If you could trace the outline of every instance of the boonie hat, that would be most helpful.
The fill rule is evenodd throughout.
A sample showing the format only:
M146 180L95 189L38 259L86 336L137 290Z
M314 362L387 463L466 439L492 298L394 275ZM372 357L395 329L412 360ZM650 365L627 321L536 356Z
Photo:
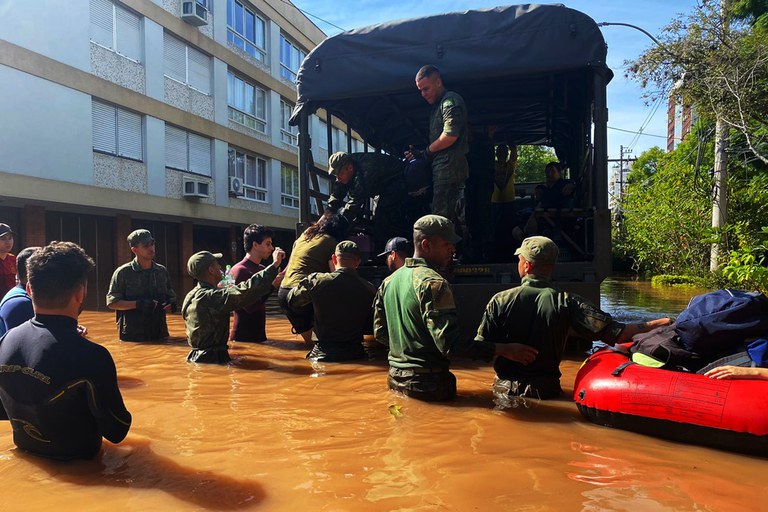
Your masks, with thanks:
M139 229L132 232L128 235L127 239L131 247L135 247L142 243L146 243L154 241L152 234L148 230L144 229Z
M415 233L419 232L424 235L429 236L438 236L453 244L460 242L462 238L456 234L454 228L454 224L448 218L438 215L430 214L422 217L416 221L413 228Z
M339 170L352 161L352 156L345 152L336 152L329 157L328 166L328 171L330 175L335 175Z
M529 262L541 264L548 264L552 265L556 263L559 252L557 245L549 238L541 236L535 236L524 239L521 246L515 251L514 255L521 255Z
M406 238L400 237L396 237L389 239L385 246L385 251L378 255L378 257L382 257L388 254L393 251L410 251L410 242Z
M0 223L0 236L2 236L8 234L15 235L15 234L10 227L10 226L4 223Z
M223 257L222 253L212 253L208 251L201 251L191 256L187 266L189 275L196 279L206 270L208 269L213 262Z
M355 242L351 241L343 241L338 243L335 249L335 254L344 254L353 255L359 257L361 256L361 252L358 246Z

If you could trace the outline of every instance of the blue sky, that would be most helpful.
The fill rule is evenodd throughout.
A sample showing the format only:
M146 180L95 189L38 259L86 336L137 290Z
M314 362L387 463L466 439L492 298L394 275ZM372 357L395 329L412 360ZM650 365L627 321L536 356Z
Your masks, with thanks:
M646 125L646 120L653 111L653 105L647 105L642 97L643 92L636 83L624 78L624 61L635 58L654 44L647 36L632 28L617 26L602 27L603 34L608 46L608 63L615 75L608 88L609 127L638 132L642 126L645 134L666 136L666 101L661 103ZM397 19L416 17L445 12L494 7L502 4L480 0L445 0L438 2L403 0L358 0L349 4L328 0L291 0L299 9L323 19L346 30ZM639 26L658 37L662 30L677 14L691 12L695 6L696 0L574 0L562 2L568 7L584 12L598 22L622 22ZM618 158L621 145L632 148L634 155L638 155L649 148L657 145L665 149L667 139L645 135L636 138L635 134L608 129L609 158ZM327 35L339 33L338 29L314 17L309 16Z

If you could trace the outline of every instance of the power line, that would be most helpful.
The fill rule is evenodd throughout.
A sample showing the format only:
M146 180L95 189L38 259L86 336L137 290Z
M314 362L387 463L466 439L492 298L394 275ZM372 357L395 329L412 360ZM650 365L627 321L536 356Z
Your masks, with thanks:
M280 0L284 3L290 5L295 8L306 16L314 18L318 20L342 31L343 32L347 30L333 23L318 16L308 12L298 7L298 6L287 0Z
M660 138L667 139L667 136L652 134L647 133L624 129L608 126L607 128L615 131L619 131L634 134L638 134L644 136L655 137ZM676 139L680 139L679 137L675 137Z

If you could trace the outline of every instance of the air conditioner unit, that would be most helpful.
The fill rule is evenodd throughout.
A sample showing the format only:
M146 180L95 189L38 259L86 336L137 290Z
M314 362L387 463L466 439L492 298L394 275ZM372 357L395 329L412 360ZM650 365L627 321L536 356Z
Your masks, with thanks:
M229 191L230 195L236 197L240 197L244 196L243 184L241 178L234 176L229 176Z
M207 1L199 0L182 0L182 8L181 19L189 24L197 27L198 26L206 25L208 23L207 18L208 16Z
M186 178L183 181L183 189L182 193L184 198L209 198L209 186L210 188L209 182Z

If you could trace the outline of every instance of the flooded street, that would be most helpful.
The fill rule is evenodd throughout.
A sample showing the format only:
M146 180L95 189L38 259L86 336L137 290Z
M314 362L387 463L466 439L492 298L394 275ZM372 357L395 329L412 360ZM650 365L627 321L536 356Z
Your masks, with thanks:
M386 388L386 363L328 364L314 370L304 357L306 350L281 316L269 318L267 344L235 344L231 352L236 362L230 366L197 366L184 362L187 352L181 316L173 315L169 326L173 339L167 344L117 343L113 314L86 312L81 317L93 340L106 346L114 356L125 401L135 420L126 441L117 446L106 443L97 461L59 464L27 456L13 447L9 423L0 423L0 494L4 510L50 510L64 506L69 510L153 511L164 510L458 511L480 510L539 511L749 511L763 508L765 460L666 441L591 424L582 418L570 398L548 402L530 401L523 407L496 412L491 392L492 368L467 362L455 364L459 393L457 402L444 405L428 404L390 394ZM691 293L653 302L651 286L610 281L606 286L603 307L632 318L637 308L651 316L680 313ZM563 387L569 395L580 357L564 362ZM632 294L643 299L631 304L624 301Z

